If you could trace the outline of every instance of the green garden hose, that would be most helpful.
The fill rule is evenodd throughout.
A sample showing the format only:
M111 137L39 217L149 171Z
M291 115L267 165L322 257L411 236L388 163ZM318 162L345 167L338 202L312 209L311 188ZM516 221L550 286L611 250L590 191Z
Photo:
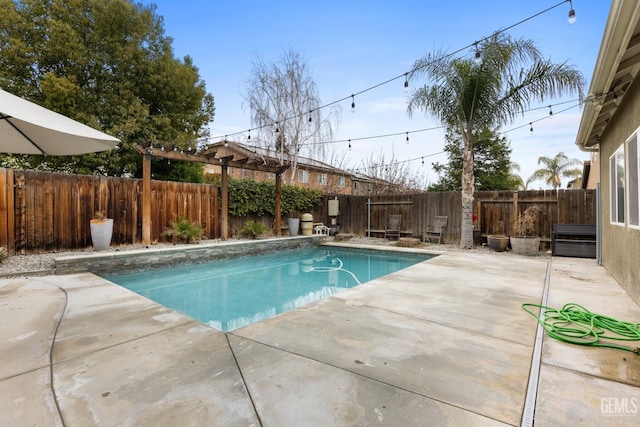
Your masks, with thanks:
M631 323L594 313L575 303L565 304L560 310L538 304L526 303L521 305L525 311L534 316L551 337L564 342L581 345L613 348L640 354L639 348L608 342L601 342L602 339L617 341L640 341L640 323ZM528 308L542 308L544 320Z

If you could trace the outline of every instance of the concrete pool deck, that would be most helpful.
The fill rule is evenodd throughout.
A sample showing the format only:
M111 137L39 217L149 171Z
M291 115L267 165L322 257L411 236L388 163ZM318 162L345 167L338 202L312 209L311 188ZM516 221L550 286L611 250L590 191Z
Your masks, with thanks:
M492 426L521 425L536 338L537 321L519 307L524 303L541 303L548 271L549 282L548 305L557 308L573 301L594 312L629 321L640 322L640 308L605 270L590 259L505 256L497 253L446 252L435 258L273 318L224 334L89 273L6 279L0 280L0 424L15 426L163 425L286 426L375 426L474 425ZM640 422L640 355L620 350L578 346L558 342L544 334L534 419L536 426L578 425L608 426L637 426Z

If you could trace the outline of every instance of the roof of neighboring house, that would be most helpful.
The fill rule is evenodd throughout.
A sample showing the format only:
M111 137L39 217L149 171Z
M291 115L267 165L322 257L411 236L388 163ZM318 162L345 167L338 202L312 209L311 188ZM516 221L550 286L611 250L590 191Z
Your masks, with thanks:
M249 157L258 158L274 161L280 161L282 157L280 153L275 150L256 146L252 146L230 141L220 141L208 145L208 149L213 149L224 146L226 143L226 147L237 151ZM324 172L328 172L339 175L352 176L353 173L333 166L323 162L312 159L299 156L297 162L299 167L310 168ZM290 163L289 155L285 155L284 163Z
M350 177L353 180L373 183L379 185L393 186L394 184L381 178L374 177L355 171L350 171L338 168L326 163L314 159L303 157L298 157L298 168L311 169L317 171L331 173L335 175L341 175ZM281 160L281 154L275 150L257 146L251 146L236 142L223 140L207 145L206 151L216 151L217 148L222 147L226 144L225 148L234 150L247 157L261 159L267 161L267 163ZM285 156L285 163L290 163L289 157Z
M612 0L611 8L609 14L585 105L577 135L576 143L580 149L587 151L597 150L599 145L600 137L608 125L611 118L615 115L618 105L640 70L640 3L636 0Z

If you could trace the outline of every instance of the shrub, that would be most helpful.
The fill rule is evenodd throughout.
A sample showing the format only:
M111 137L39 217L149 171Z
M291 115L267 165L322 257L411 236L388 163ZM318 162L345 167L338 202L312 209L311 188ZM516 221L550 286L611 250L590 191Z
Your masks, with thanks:
M172 237L178 237L182 241L186 243L191 243L200 240L204 232L204 228L182 216L178 216L176 220L170 222L170 227L165 230L164 235Z
M518 213L518 217L513 226L513 237L528 237L532 236L534 231L537 219L539 214L544 214L541 208L537 207L529 207L523 212Z
M267 232L268 230L267 226L260 222L256 222L252 220L246 222L240 230L241 233L249 236L254 239L258 236Z

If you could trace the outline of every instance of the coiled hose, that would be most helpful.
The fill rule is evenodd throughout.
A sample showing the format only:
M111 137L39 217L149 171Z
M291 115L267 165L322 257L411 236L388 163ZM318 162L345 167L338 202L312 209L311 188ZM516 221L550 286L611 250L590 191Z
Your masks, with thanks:
M526 303L521 307L538 320L538 321L551 337L561 341L573 344L619 349L639 354L640 350L636 347L627 346L613 342L603 342L602 339L617 341L640 341L640 323L627 322L591 312L577 303L567 303L560 310L538 304ZM544 320L530 309L534 307L544 310Z

